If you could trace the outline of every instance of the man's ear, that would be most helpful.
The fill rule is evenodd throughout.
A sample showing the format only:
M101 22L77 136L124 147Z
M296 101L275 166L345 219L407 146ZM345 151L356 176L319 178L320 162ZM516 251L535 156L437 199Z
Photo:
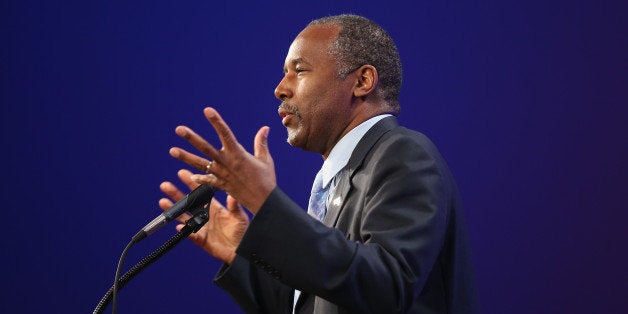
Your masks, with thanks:
M377 86L378 80L378 75L377 71L375 67L370 65L363 65L358 69L354 72L357 78L356 83L354 87L354 93L353 91L355 97L365 97L374 92Z

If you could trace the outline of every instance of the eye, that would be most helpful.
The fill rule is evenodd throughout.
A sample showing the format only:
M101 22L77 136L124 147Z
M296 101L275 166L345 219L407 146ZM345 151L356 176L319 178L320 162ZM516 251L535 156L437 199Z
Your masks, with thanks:
M303 73L308 71L304 68L300 67L296 67L295 70L295 71L297 75L301 75Z

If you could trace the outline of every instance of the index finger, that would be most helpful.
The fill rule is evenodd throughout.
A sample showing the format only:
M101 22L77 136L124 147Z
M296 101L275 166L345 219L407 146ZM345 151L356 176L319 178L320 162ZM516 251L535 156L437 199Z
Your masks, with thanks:
M229 127L216 110L210 107L204 108L204 114L209 122L210 122L216 131L222 143L224 148L233 149L239 147L239 144L235 136L232 132Z

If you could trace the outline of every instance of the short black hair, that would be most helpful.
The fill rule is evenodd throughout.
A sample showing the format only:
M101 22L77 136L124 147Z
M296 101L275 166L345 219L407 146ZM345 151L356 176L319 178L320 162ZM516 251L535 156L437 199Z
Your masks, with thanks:
M364 17L350 14L337 15L325 17L312 21L307 25L334 25L340 28L338 36L330 46L328 53L336 60L338 67L338 76L343 78L363 65L370 65L376 68L379 76L379 83L376 91L381 98L385 100L395 113L400 111L399 97L402 81L402 68L398 50L392 38L383 28L374 22Z

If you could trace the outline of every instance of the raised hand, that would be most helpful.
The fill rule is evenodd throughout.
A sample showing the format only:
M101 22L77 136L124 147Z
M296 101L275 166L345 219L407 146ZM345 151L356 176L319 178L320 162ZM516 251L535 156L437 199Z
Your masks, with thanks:
M204 109L204 114L216 131L223 146L221 149L217 149L188 127L184 126L177 127L175 131L179 136L185 139L209 159L190 153L183 149L175 147L170 150L170 155L205 173L204 175L192 175L191 179L200 184L208 184L223 190L236 199L255 215L268 196L276 186L276 177L273 160L269 152L267 140L269 129L266 125L260 129L254 139L254 156L247 152L237 140L227 124L214 109L209 107Z
M235 257L235 251L247 228L249 221L246 213L233 197L227 196L226 207L216 200L212 199L210 205L210 220L198 231L188 237L196 244L215 257L227 263L231 263ZM168 209L177 201L183 198L186 195L171 182L164 182L160 185L160 189L170 198L163 198L159 200L159 206L164 210ZM197 187L199 184L191 179L192 173L187 170L179 170L178 175L182 182L191 190ZM177 218L178 222L183 222L190 218L189 215L185 214ZM181 224L176 227L178 231L185 225Z

